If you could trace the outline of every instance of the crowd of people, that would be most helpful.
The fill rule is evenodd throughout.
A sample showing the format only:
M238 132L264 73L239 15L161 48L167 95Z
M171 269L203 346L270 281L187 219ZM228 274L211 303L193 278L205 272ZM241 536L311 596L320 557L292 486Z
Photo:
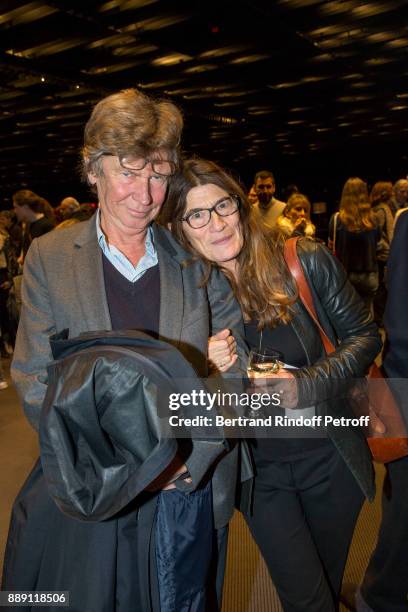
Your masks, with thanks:
M121 419L120 404L111 424L103 420L106 403L133 384L140 412L152 401L151 381L155 368L124 379L102 350L115 334L143 347L147 337L160 358L163 341L180 352L180 379L193 366L198 380L213 379L222 387L237 382L251 389L280 389L284 410L305 410L330 417L354 417L350 398L343 393L344 386L364 377L382 347L376 322L385 327L388 340L384 361L387 376L408 377L403 365L408 347L406 310L400 308L398 295L408 287L407 265L400 265L407 234L408 179L376 183L370 191L362 178L349 178L344 185L338 210L330 219L328 247L318 237L310 200L293 184L282 201L277 198L273 172L259 171L249 191L213 161L180 156L182 115L171 101L155 100L132 88L104 98L96 105L86 126L82 153L83 175L98 199L98 209L66 196L55 210L33 191L21 190L13 195L14 214L0 213L0 267L3 350L13 354L12 376L30 424L47 440L43 403L68 406L66 429L77 409L101 410L99 440L113 433L109 443L128 465L128 475L118 491L114 512L106 508L103 520L64 511L45 470L49 457L45 452L14 503L2 585L3 590L71 590L71 612L128 612L132 610L176 612L220 610L228 537L228 524L235 506L239 507L266 563L285 612L335 612L339 607L343 573L354 529L364 499L373 500L375 491L373 462L362 427L326 428L315 435L305 426L294 436L285 427L279 435L238 437L223 433L220 438L178 440L176 450L167 455L157 446L161 469L145 479L141 492L130 502L122 493L132 489L134 459L146 460L147 441L139 438L124 450L118 432L133 426ZM407 484L407 457L386 466L393 491L385 490L384 514L378 544L356 599L359 612L401 612L406 604L408 528L398 517L398 505ZM66 380L47 380L47 366L53 357L50 337L69 329L69 339L54 339L60 348L83 337L93 343L97 331L103 377L112 381L111 389L99 397L94 385L86 386L96 373L85 360L79 361L81 387L72 389L73 371ZM285 258L285 245L290 237L298 237L296 248L322 326L337 350L328 356L318 329L305 308ZM258 377L248 370L248 350L261 351L273 348L279 353L279 367ZM108 457L98 457L98 445L90 447L85 480L93 480ZM79 456L90 439L79 426L70 440ZM146 414L145 425L152 439L154 416ZM90 404L77 406L79 394ZM51 459L54 466L62 461L59 455ZM20 301L18 278L23 277Z
M96 209L96 205L87 203L81 205L75 198L70 196L63 199L57 207L53 208L45 198L28 189L20 189L12 195L13 210L0 211L0 390L8 388L8 384L5 379L1 362L1 357L6 358L13 354L21 304L21 285L24 260L30 245L32 241L54 229L60 229L87 219L93 215Z

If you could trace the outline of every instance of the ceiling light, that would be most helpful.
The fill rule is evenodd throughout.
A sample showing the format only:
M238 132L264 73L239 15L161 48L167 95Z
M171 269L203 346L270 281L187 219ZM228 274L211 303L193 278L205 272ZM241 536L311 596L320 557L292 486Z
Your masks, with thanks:
M394 34L390 32L385 31L383 32L376 32L372 34L369 34L366 38L369 42L373 42L375 43L380 42L384 42L394 37Z
M150 4L157 2L157 0L111 0L106 2L99 7L99 12L104 12L119 8L120 11L132 10L137 9Z
M58 9L50 6L45 3L40 6L38 2L32 2L26 3L19 7L10 11L0 15L0 24L10 22L14 25L32 22L43 18L49 15L56 13Z
M131 62L125 62L104 66L97 66L86 69L81 70L82 73L90 75L109 74L122 71L127 70L136 66L140 65L141 61L135 61Z
M264 54L251 54L253 55L248 55L239 57L232 60L229 63L234 65L239 64L247 64L252 63L266 59L267 59L271 56Z
M223 107L229 107L238 106L243 104L243 100L239 100L237 101L219 102L215 102L212 104L216 107L222 108Z
M405 38L401 37L403 38L399 38L389 41L386 45L393 48L407 48L408 46L408 38Z
M152 60L151 64L157 66L169 66L174 65L188 61L192 60L191 56L179 53L174 53L168 55L157 58Z
M371 58L365 61L364 63L370 66L384 65L394 60L390 59L392 58L378 57L376 58Z
M114 57L137 56L150 54L159 50L159 47L152 45L137 45L133 42L134 43L126 46L122 46L112 49L112 53Z
M118 45L129 45L135 43L135 37L131 35L116 34L111 36L105 37L94 41L85 46L86 48L91 49L102 47L115 47Z
M333 56L332 55L328 53L324 53L313 57L309 60L312 62L321 62L333 60Z
M359 79L363 78L363 74L359 73L352 73L344 75L341 77L339 77L343 80L348 80Z
M369 2L356 7L352 9L352 14L357 17L369 17L377 15L392 10L392 3L388 2L380 2Z
M266 109L262 110L248 111L248 114L255 116L266 115L271 113L272 111L268 109Z
M346 1L339 0L335 1L331 1L323 3L319 8L321 13L328 15L333 15L337 14L346 13L353 9L355 6L355 2L351 1Z
M295 81L293 82L285 82L274 85L268 85L269 88L274 89L280 89L291 88L299 85L300 83L299 81Z
M143 83L139 82L138 87L142 89L159 89L168 86L174 85L182 82L186 80L183 78L177 78L175 79L170 79L159 81L152 82L148 83ZM167 92L171 94L176 92Z
M220 92L216 94L216 97L222 98L227 97L239 97L256 93L258 90L253 89L255 90L251 90L235 91L236 92L230 91Z
M313 76L308 76L301 79L302 82L307 83L312 83L317 82L328 79L330 77L326 76L319 76L311 75Z
M225 47L215 48L200 54L199 57L206 58L219 57L223 57L223 56L241 52L246 50L246 47L242 46L229 46Z
M207 72L212 70L217 69L217 65L213 64L203 64L201 65L193 66L188 68L183 71L187 74L193 74Z
M174 14L169 16L157 17L137 21L122 28L121 29L122 32L134 32L153 31L163 29L181 22L186 20L190 18L189 14L185 14L177 15Z

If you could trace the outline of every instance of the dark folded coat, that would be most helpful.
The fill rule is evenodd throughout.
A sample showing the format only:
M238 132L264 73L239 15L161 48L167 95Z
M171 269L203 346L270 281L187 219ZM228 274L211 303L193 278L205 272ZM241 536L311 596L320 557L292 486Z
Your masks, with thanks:
M220 433L196 427L191 437L177 440L168 423L168 408L165 404L169 393L186 391L189 384L198 390L204 387L194 370L177 349L142 332L91 332L67 341L62 333L52 340L54 361L48 366L49 384L42 411L40 427L41 462L37 462L14 504L5 560L2 588L8 590L70 590L72 612L90 612L146 610L150 607L151 542L157 495L145 491L146 487L167 467L177 452L193 453L208 434L211 438L211 446L221 454L227 449ZM163 406L158 405L159 396L163 398Z

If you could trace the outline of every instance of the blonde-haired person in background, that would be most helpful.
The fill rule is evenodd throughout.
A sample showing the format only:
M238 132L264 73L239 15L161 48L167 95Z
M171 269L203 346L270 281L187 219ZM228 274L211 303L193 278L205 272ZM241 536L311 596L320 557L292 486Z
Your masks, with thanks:
M346 181L343 188L340 203L339 212L332 216L329 226L329 246L340 260L345 268L349 279L364 301L367 307L371 308L374 296L378 288L378 267L376 253L378 243L381 235L374 212L372 211L366 183L358 177L353 177Z
M277 226L289 237L296 235L301 235L309 237L315 237L316 229L310 218L311 206L309 199L304 195L300 193L295 193L290 196L282 214L278 217Z

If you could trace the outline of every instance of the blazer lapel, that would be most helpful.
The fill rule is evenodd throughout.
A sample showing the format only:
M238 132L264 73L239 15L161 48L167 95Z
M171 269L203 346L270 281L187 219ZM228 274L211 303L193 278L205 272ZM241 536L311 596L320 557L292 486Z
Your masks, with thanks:
M82 312L82 316L88 330L111 330L112 328L108 305L106 295L102 262L102 252L98 244L96 231L95 218L91 219L78 235L75 243L73 257L73 265L77 291L77 298Z
M161 340L168 341L170 340L178 346L181 336L184 305L183 292L183 283L181 266L174 255L177 253L171 253L171 247L161 229L154 225L154 234L155 244L158 254L160 277L160 307L159 336Z

